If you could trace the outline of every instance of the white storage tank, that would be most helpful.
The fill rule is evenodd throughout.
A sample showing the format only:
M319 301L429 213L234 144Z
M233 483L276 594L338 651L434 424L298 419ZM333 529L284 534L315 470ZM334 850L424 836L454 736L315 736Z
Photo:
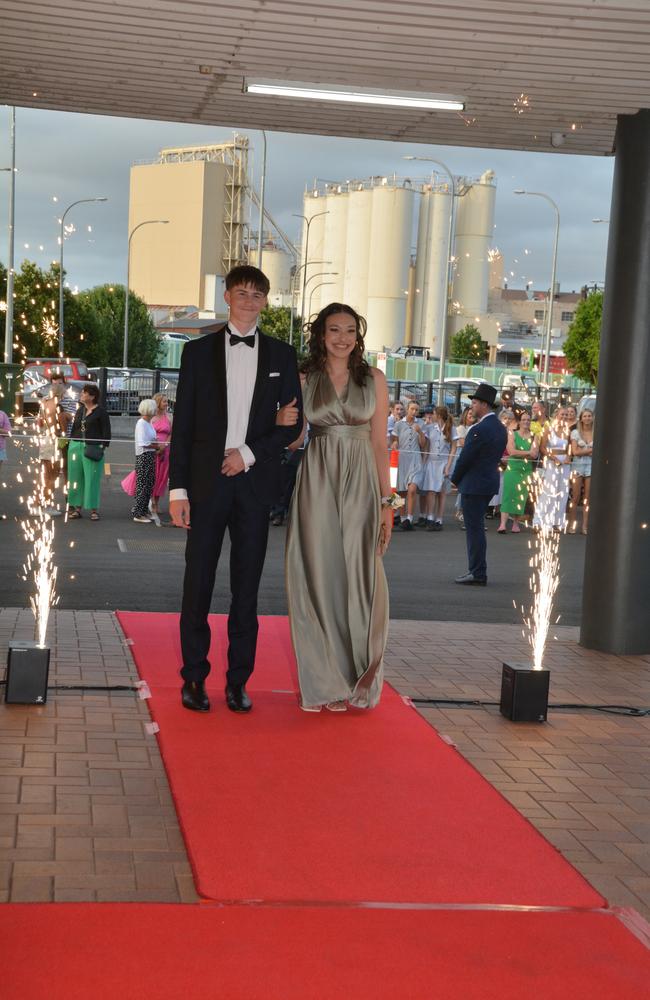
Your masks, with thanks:
M348 209L348 194L344 185L330 186L324 200L324 208L328 214L323 218L324 226L323 251L321 258L315 258L326 262L310 270L310 274L320 274L309 283L307 300L310 314L313 315L330 302L341 302L343 295L346 249Z
M365 316L367 308L372 202L372 190L364 185L362 181L350 187L348 198L347 231L342 301L351 306L358 312Z
M368 279L368 303L367 310L368 330L366 345L369 350L381 350L385 347L394 347L403 345L405 333L409 262L414 203L414 192L411 188L394 185L385 180L372 189L372 207Z
M263 245L261 269L269 279L272 295L288 295L291 290L291 270L293 261L291 256L286 251L267 242ZM256 263L256 254L253 262Z
M447 315L448 242L450 214L452 209L452 196L448 183L423 191L421 198L418 227L412 343L416 345L430 347L433 357L439 357L442 333Z
M477 183L472 184L468 192L457 199L455 231L455 253L456 261L453 298L458 304L456 311L466 322L487 312L489 280L488 249L492 244L496 190L493 171L487 170Z
M310 288L317 284L321 280L313 276L328 268L318 262L324 261L323 250L326 215L322 214L327 211L326 199L317 188L306 192L303 201L303 213L306 218L311 221L309 227L309 236L307 241L307 223L303 221L299 270L296 276L298 311L307 315L309 303ZM302 298L303 280L306 276L307 282L304 311L302 307ZM308 261L305 256L307 251ZM312 276L313 280L309 281Z

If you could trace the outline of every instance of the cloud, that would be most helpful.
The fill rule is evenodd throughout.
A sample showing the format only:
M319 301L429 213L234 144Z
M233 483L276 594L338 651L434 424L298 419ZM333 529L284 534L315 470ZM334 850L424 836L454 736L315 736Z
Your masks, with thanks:
M441 158L456 175L477 176L490 167L496 171L497 185L495 244L503 251L507 271L516 271L510 284L522 287L525 277L532 277L540 289L549 284L555 219L551 207L539 199L516 197L511 192L518 187L548 193L558 204L561 215L558 274L563 289L578 288L587 281L603 280L608 226L592 223L594 217L608 218L613 168L613 159L497 150L433 146L268 132L266 205L289 235L298 238L301 223L291 215L302 212L302 195L315 177L342 180L382 174L425 178L428 165L403 160L406 154ZM232 131L213 127L21 109L17 109L16 261L27 257L43 264L58 258L58 218L63 207L80 198L107 196L107 204L78 205L67 217L77 228L65 245L65 265L70 283L82 287L125 280L128 213L129 168L133 163L155 159L161 147L221 142L232 137ZM4 195L7 173L0 176L0 259L6 260L7 199ZM240 130L250 136L252 173L258 179L262 148L260 132ZM0 130L8 134L8 112L0 116Z

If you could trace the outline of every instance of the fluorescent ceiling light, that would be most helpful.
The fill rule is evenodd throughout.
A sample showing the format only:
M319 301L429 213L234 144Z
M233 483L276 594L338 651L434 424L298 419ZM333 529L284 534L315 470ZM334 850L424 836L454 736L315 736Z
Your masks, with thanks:
M438 95L429 95L401 92L388 93L378 90L352 90L333 86L323 87L318 85L262 80L244 80L244 91L253 94L337 102L429 110L464 111L465 103L458 98Z

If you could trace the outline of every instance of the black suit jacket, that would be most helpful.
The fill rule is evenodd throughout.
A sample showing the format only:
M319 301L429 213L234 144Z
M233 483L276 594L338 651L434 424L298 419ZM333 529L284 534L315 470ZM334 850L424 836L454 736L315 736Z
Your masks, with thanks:
M170 451L170 489L185 488L191 501L201 501L216 488L224 455L227 427L227 385L225 351L225 334L223 329L186 344L183 350L174 412ZM291 345L259 333L257 373L245 442L254 454L256 462L245 474L259 500L264 503L273 504L281 491L281 460L283 449L298 437L302 426L302 401L295 349ZM296 397L300 411L297 426L279 427L275 423L278 408Z
M507 430L494 414L489 414L486 418L469 428L457 462L450 479L458 488L461 494L492 496L499 492L499 463L507 444Z

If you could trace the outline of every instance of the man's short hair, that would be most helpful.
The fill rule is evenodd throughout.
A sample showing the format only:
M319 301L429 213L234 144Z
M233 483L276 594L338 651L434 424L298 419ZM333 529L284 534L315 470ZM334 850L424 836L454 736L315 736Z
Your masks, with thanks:
M63 372L53 369L50 374L50 381L59 380L65 384L65 376Z
M270 282L264 273L257 267L250 265L238 265L230 270L225 279L225 286L227 291L238 286L251 286L256 290L268 296L270 289Z

